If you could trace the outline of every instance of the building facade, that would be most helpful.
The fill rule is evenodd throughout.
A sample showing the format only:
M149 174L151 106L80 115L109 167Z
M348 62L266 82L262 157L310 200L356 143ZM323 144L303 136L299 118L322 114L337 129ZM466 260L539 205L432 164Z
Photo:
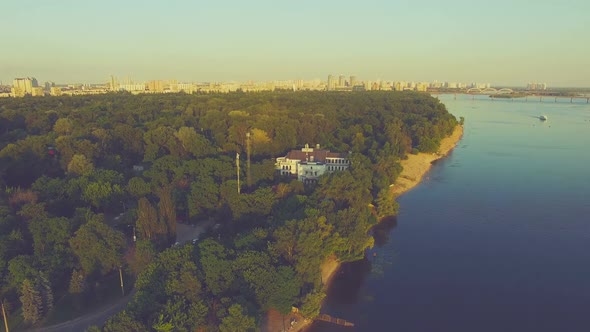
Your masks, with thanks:
M38 87L38 82L35 78L28 77L26 78L15 78L13 82L12 93L13 97L23 97L26 95L32 95L34 87Z
M336 171L346 170L350 166L349 153L335 153L325 149L321 149L318 143L315 149L306 144L301 150L292 150L284 157L277 158L275 165L277 172L284 176L296 177L300 181L306 183L316 182L320 176Z

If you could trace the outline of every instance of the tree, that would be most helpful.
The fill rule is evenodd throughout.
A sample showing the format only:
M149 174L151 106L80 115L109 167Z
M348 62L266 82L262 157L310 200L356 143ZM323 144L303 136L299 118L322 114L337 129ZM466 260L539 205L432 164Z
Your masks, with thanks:
M150 240L142 239L138 239L136 243L135 250L132 251L132 254L129 260L129 264L132 272L137 275L147 267L147 265L153 261L157 255L156 249L154 245Z
M57 134L61 136L65 135L69 135L72 133L74 126L73 122L70 119L66 118L59 118L55 123L53 127L53 131L57 133Z
M319 315L322 303L326 295L323 291L315 291L307 294L303 299L301 307L299 311L305 318L309 319L313 319Z
M22 217L26 220L37 219L43 219L47 218L48 215L45 209L46 204L44 203L29 203L24 205L23 205L21 209L17 214Z
M161 235L165 235L167 232L167 225L159 220L158 214L156 210L151 204L147 198L143 197L138 200L138 218L136 222L137 231L139 232L140 238L144 239L153 240L151 239L158 240Z
M174 324L173 324L169 321L165 321L164 315L160 313L158 321L153 324L152 327L158 332L170 332L174 330Z
M115 204L112 203L118 203L123 194L123 190L120 185L100 180L99 181L91 182L86 185L83 189L82 198L93 206L98 209L100 208L105 209Z
M159 211L160 222L166 225L166 228L168 232L168 238L175 239L176 235L176 209L172 195L172 185L165 185L158 190L157 193L159 201L158 205Z
M405 126L402 120L396 117L394 120L388 122L385 126L385 133L395 155L401 157L411 150L411 146L412 142L410 137L405 133Z
M53 291L50 284L49 280L45 277L43 273L39 273L37 277L37 286L39 290L42 300L43 308L43 312L45 316L50 312L53 307L54 302Z
M205 277L205 282L209 290L216 296L228 290L234 279L232 268L232 263L229 258L231 251L228 250L219 243L210 239L205 239L199 243L199 262L204 273Z
M34 265L34 257L27 255L20 255L11 259L8 263L8 275L9 287L14 288L20 288L25 279L35 280L38 271Z
M68 291L73 294L78 294L84 292L86 285L84 272L80 270L74 269L72 273L69 286Z
M237 304L233 304L228 310L228 316L224 317L220 326L219 327L220 332L248 332L256 330L255 319L245 314L244 313L241 305Z
M321 264L328 256L331 253L339 247L341 240L338 234L333 234L333 226L327 223L326 217L321 216L319 217L309 217L302 220L290 220L276 230L273 235L274 239L273 248L280 255L293 264L295 269L301 280L305 282L316 283L320 282L320 277L319 268Z
M318 192L323 198L332 200L335 202L338 209L346 208L352 206L366 206L369 201L370 203L371 196L369 190L369 185L363 184L362 180L357 178L349 171L333 172L330 176L321 178L319 185Z
M169 317L169 323L173 324L175 328L174 331L185 332L196 331L205 326L208 312L208 308L202 300L192 303L183 297L181 296L172 296L160 312L165 317Z
M188 201L189 215L192 217L207 213L214 210L219 204L219 189L213 177L209 176L205 176L195 179L191 185L191 189Z
M175 136L178 140L185 151L192 154L196 158L202 157L215 152L209 141L204 137L196 132L194 128L188 127L181 127L175 134Z
M103 331L106 332L129 332L148 331L148 328L145 326L127 311L124 310L110 318L105 324Z
M181 147L175 136L176 132L173 128L166 126L161 126L148 131L144 134L145 150L144 161L152 161L164 155L169 154L178 157L180 156L180 149Z
M23 318L33 324L37 323L43 316L43 301L40 292L36 288L33 282L32 283L29 279L25 279L22 284L21 289L21 294L20 299L22 306L22 310Z
M334 228L338 233L341 239L337 243L335 251L340 261L354 261L364 257L365 249L373 247L374 239L368 233L375 221L371 215L368 208L366 207L361 209L351 208L340 210L334 215L330 216Z
M264 310L275 308L284 315L291 311L292 304L299 293L300 283L293 269L288 266L274 266L271 261L271 257L266 252L250 251L241 252L233 265L235 270L239 271L254 293L259 306Z
M141 128L135 128L128 124L124 123L115 123L112 131L113 139L113 151L116 153L126 157L125 160L127 160L129 165L139 161L143 158L143 152L144 148L143 139L143 132Z
M72 249L79 260L80 264L86 275L91 275L97 272L104 274L117 268L121 265L122 252L125 247L125 240L123 234L114 230L107 225L95 219L92 219L82 226L75 232L75 236L69 240Z
M35 256L42 257L51 254L59 254L63 253L67 255L67 242L71 235L71 226L69 220L66 218L62 217L60 218L38 219L32 220L29 224L29 229L33 237L33 245Z
M142 197L150 193L151 192L151 188L149 184L145 182L142 178L138 177L134 177L129 180L127 187L127 191L134 196L138 198Z
M68 172L79 175L87 176L91 174L94 169L94 166L91 161L88 160L85 155L75 154L70 162L67 167Z
M389 189L390 188L386 188L381 190L378 194L376 202L377 206L377 214L378 218L383 218L388 216L392 216L396 215L399 207L399 205L395 199L394 195L392 193Z
M253 155L260 154L265 154L270 153L271 145L271 139L266 131L256 128L250 130L253 149Z

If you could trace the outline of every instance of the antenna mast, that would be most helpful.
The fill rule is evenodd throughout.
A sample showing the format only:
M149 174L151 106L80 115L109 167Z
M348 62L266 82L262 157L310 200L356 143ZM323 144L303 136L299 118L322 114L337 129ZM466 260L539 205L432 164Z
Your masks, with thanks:
M247 153L247 183L248 189L250 189L252 185L251 180L251 170L250 172L251 166L251 145L250 132L246 132L246 137L247 143L246 141Z
M240 193L240 166L239 153L236 153L236 160L237 178L237 191L239 195Z

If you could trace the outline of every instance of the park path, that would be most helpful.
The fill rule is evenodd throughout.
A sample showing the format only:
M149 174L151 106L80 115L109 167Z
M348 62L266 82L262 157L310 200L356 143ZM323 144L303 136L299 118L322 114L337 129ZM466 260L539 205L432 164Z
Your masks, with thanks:
M135 293L135 289L131 293L106 306L98 308L93 312L77 318L50 326L27 330L27 332L82 332L92 325L101 326L113 315L123 310L128 303L133 297Z
M82 332L92 325L101 326L113 315L123 310L132 298L135 293L135 288L131 293L106 306L99 308L92 312L77 318L50 326L27 330L25 332ZM177 241L181 243L188 242L200 236L212 222L208 221L198 225L195 227L184 224L177 224Z

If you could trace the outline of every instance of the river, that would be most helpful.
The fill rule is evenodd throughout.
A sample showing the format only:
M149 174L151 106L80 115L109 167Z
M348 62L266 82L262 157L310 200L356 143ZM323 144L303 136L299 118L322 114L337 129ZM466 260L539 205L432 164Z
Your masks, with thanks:
M322 322L314 322L311 332L360 331L442 332L515 331L590 331L590 107L585 100L560 100L556 101L492 100L486 96L440 95L440 99L456 117L465 116L464 136L452 153L435 164L422 183L399 199L400 211L396 219L384 222L375 230L376 246L368 252L365 260L343 265L330 288L322 312L356 323L355 328L346 328ZM548 121L539 121L540 114L547 115Z

